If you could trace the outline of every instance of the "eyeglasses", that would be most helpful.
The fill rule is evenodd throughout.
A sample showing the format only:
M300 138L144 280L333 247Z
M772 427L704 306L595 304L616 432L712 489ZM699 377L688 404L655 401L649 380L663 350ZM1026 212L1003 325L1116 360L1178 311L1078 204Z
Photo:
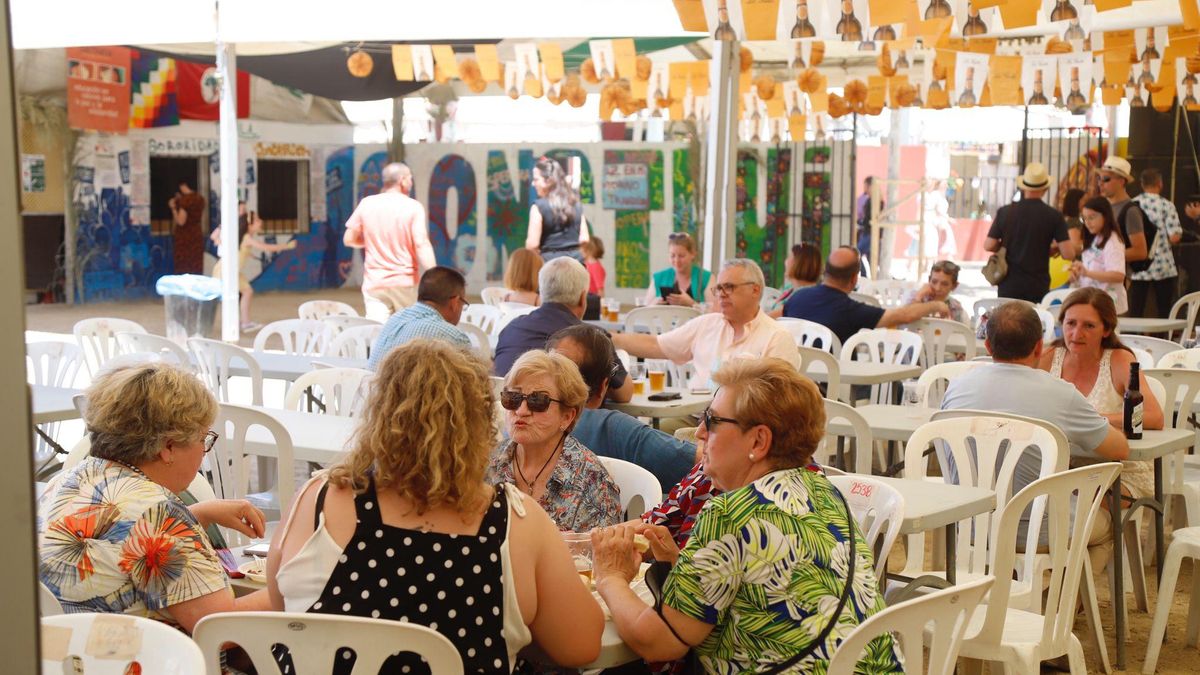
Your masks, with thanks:
M529 394L508 390L504 390L501 394L500 401L503 408L510 411L517 411L524 401L530 411L536 413L545 412L549 407L551 402L562 404L561 400L553 398L545 391L536 391Z
M461 301L464 308L469 307L471 303L470 303L464 295L457 296L460 301Z
M732 293L737 287L749 285L757 285L757 282L743 282L739 283L724 283L713 286L715 292L720 295L726 295Z
M1109 182L1114 179L1114 177L1108 176L1103 176L1103 175L1099 177L1099 181L1103 183L1105 183Z
M206 432L204 440L204 452L207 454L212 450L220 435L214 431L210 430Z
M701 423L707 431L712 431L715 425L723 422L741 425L739 421L731 418L716 416L712 414L711 408L706 408L701 415Z

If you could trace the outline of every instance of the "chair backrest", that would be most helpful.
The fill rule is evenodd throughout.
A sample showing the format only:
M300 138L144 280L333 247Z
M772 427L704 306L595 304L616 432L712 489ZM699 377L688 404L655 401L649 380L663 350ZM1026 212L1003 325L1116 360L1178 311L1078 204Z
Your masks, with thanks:
M1121 465L1115 462L1086 466L1043 477L1032 482L999 508L997 517L994 570L1014 570L1018 543L1018 529L1023 513L1038 503L1043 503L1049 529L1050 580L1047 584L1039 649L1046 653L1063 653L1067 651L1076 611L1080 581L1089 537L1109 488L1120 471ZM998 574L991 590L981 630L973 639L982 644L1000 644L1007 616L1012 578L1010 574Z
M84 363L83 349L74 344L56 341L47 341L43 342L26 342L26 353L27 379L29 384L59 387L75 387L79 369Z
M889 329L868 329L860 331L844 342L840 358L844 361L858 360L877 363L903 365L917 365L924 356L924 340L920 334L909 331ZM874 403L883 404L891 403L892 389L891 383L871 386L870 400Z
M1076 289L1070 288L1058 289L1049 291L1043 298L1039 304L1040 308L1048 311L1057 319L1061 310L1061 306L1065 299Z
M376 324L345 328L330 341L326 349L326 356L351 359L368 359L373 346L384 328L381 324Z
M662 502L663 492L662 487L654 474L639 465L626 461L609 457L597 457L601 463L609 473L619 490L622 509L627 513L626 518L639 518L646 510Z
M370 318L357 316L335 315L324 317L322 320L329 328L331 340L344 330L353 327L381 325L380 322Z
M526 305L521 305L521 307L506 311L502 311L501 318L495 322L492 335L493 340L493 344L503 330L510 322L519 317L535 311L537 307ZM521 303L510 303L515 305Z
M846 500L868 546L874 554L874 571L882 584L886 578L888 556L897 537L904 518L905 504L903 497L895 488L882 482L863 475L830 476L830 481L836 486Z
M304 410L309 409L308 393L311 388L313 400L321 403L325 414L348 417L357 413L373 375L369 370L354 368L333 367L313 370L303 374L290 386L285 396L284 409L293 410ZM313 408L320 410L315 404Z
M479 357L487 363L491 362L493 353L491 344L490 337L483 329L476 325L465 321L460 321L457 327L467 335L471 342L472 347Z
M1160 357L1156 364L1156 368L1183 368L1196 370L1200 370L1200 348L1193 348L1189 349L1182 349L1170 352Z
M274 456L277 460L276 492L279 508L285 514L295 492L295 473L293 465L293 443L289 432L274 416L257 409L221 403L213 428L219 435L212 451L206 455L203 467L216 496L223 499L244 499L249 495L248 456ZM259 451L263 444L247 442L248 432L255 425L264 428L272 437L268 452ZM264 508L260 503L255 505Z
M928 367L920 376L917 381L917 387L919 398L925 408L939 408L949 382L955 378L985 363L980 361L952 361Z
M262 612L233 612L212 614L199 621L194 628L193 637L211 674L220 673L220 655L223 644L232 642L242 647L261 673L279 669L272 650L276 644L286 647L298 674L333 672L335 660L341 662L348 657L342 650L353 650L355 659L352 675L375 675L388 658L399 652L413 652L422 657L433 674L463 675L462 657L453 644L436 630L415 623L339 615L266 611Z
M1192 430L1191 421L1200 392L1200 370L1177 368L1160 368L1143 371L1151 388L1160 387L1162 392L1155 392L1164 415L1165 428ZM1172 453L1163 457L1163 474L1167 494L1186 494L1184 489L1186 461L1185 456L1179 453Z
M831 329L821 324L809 320L794 318L779 318L777 323L789 331L795 340L798 347L811 347L821 349L836 356L841 353L841 345L840 341Z
M900 307L906 304L907 297L918 287L914 283L901 280L890 280L882 279L872 280L864 279L859 282L857 293L874 297L878 300L880 306L886 308Z
M530 312L537 306L526 303L511 301L503 301L499 303L498 307L502 314L515 313L519 315Z
M465 323L473 325L481 329L486 335L493 336L497 334L496 327L504 315L497 306L483 304L473 304L463 309L459 326Z
M1183 347L1179 343L1159 338L1141 335L1131 335L1121 334L1118 339L1128 347L1142 349L1149 353L1155 365L1168 354L1179 351L1183 351Z
M48 587L40 581L38 583L38 594L39 616L43 617L63 615L64 611L58 599Z
M958 355L949 350L949 344L953 336L958 336L963 346L963 358L969 360L975 357L977 350L975 332L965 324L951 320L931 318L923 318L910 326L920 333L924 342L924 354L923 363L927 368L935 365L957 360Z
M117 342L122 352L126 354L139 353L145 353L157 355L164 360L180 366L192 372L195 368L186 350L176 342L167 338L147 333L127 332L118 332L116 336Z
M1186 294L1177 300L1170 311L1169 318L1180 318L1181 313L1187 324L1185 329L1177 334L1174 330L1167 335L1171 338L1177 339L1181 342L1189 336L1193 336L1197 320L1197 316L1200 312L1200 291Z
M88 372L94 377L109 359L120 353L115 341L115 333L120 332L147 332L145 328L136 322L124 319L103 317L83 319L73 326L74 337L84 353Z
M1038 316L1043 326L1043 340L1046 345L1056 339L1057 321L1055 315L1044 309L1035 306L1034 309Z
M481 292L481 301L486 305L498 308L500 303L508 292L506 287L485 287Z
M760 308L764 311L769 311L772 306L782 294L782 290L764 285L760 302Z
M261 368L256 359L246 350L235 345L204 338L188 338L188 349L193 355L199 377L222 403L232 403L229 383L231 366L236 361L244 363L250 373L252 405L263 405L263 380Z
M827 675L852 675L862 653L873 639L891 633L904 657L905 672L915 675L953 675L964 635L974 611L994 583L994 577L986 576L893 605L870 617L841 642L828 665ZM930 635L929 658L925 662L924 635Z
M836 435L828 430L817 447L816 455L824 466L837 464L835 460L838 448L838 442L845 438L854 440L854 463L847 465L850 471L868 475L872 473L872 461L874 454L874 438L868 421L854 408L846 404L826 397L824 401L827 427L836 420L845 420L851 427L854 433L843 436Z
M277 336L281 344L281 349L284 353L299 355L320 355L325 352L329 341L329 326L322 321L301 319L286 319L269 323L256 334L253 345L254 351L266 351L270 339Z
M632 310L626 315L624 323L626 332L635 333L639 326L647 328L652 335L660 335L701 315L698 310L690 307L663 305L661 306L653 306L639 307Z
M162 622L127 614L95 613L74 613L41 617L41 638L42 644L41 673L85 673L89 675L127 675L131 673L152 673L164 675L204 675L206 662L200 648L187 634Z
M359 317L358 312L354 307L344 302L329 300L313 300L302 303L298 309L298 318L310 320L322 320L330 316L338 316Z
M994 308L1007 302L1019 302L1027 305L1031 307L1037 307L1032 303L1024 300L1009 298L982 298L975 301L972 311L972 326L977 329L984 314L988 313Z
M931 421L917 428L909 439L904 452L904 478L924 479L928 474L925 450L932 445L936 448L944 482L992 489L996 494L997 509L1004 505L1014 492L1014 476L1019 461L1028 465L1036 455L1037 476L1042 477L1066 470L1070 453L1065 434L1051 432L1052 424L1012 416L995 415L983 411L954 411L960 415L935 416ZM975 574L985 574L990 558L994 522L994 513L986 512L970 518L966 527L960 526L957 553L958 569ZM1032 575L1040 528L1032 525L1027 532L1025 572ZM923 535L911 535L909 539L909 568L923 558ZM1031 523L1042 523L1041 511L1036 507L1029 518Z
M840 386L840 364L836 356L824 350L798 346L797 349L800 361L800 372L812 378L812 372L825 372L826 397L836 400L839 396Z
M848 293L848 295L854 301L876 307L883 307L882 303L876 296L859 292L853 292Z
M1144 371L1155 367L1155 359L1147 350L1136 347L1131 347L1135 359L1138 363L1141 369Z

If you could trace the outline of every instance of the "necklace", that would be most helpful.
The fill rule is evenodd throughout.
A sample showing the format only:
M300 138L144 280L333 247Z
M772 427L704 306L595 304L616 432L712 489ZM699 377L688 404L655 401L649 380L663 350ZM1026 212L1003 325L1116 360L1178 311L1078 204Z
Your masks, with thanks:
M151 479L147 476L143 470L136 466L119 460L109 459L112 462L130 470L131 471L137 474L144 479L150 481Z
M565 439L566 434L564 433L560 440L532 481L528 480L523 473L520 464L517 460L515 451L513 455L512 463L520 479L528 486L526 493L532 496L535 488L535 484L557 454Z

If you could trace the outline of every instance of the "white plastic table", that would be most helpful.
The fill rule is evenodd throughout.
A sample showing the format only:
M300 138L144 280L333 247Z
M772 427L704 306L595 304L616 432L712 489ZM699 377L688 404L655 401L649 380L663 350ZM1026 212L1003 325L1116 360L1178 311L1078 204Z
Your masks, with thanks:
M875 440L901 442L906 442L917 428L930 420L936 409L917 406L908 406L889 404L872 404L855 408L869 424ZM855 432L844 420L828 423L827 430L838 435L851 435Z
M1136 317L1120 317L1118 321L1118 332L1132 334L1157 334L1186 330L1188 321L1181 319L1146 318Z
M667 388L664 392L672 392L680 394L680 399L668 401L649 401L650 392L635 394L628 403L605 402L605 407L623 412L631 416L650 418L656 429L659 420L666 418L677 418L702 413L713 399L713 393L698 394L686 389Z
M876 385L916 378L922 374L923 368L917 365L886 364L863 361L853 361L839 360L841 384L846 385ZM821 373L814 373L815 378L823 377Z
M348 443L357 425L357 418L313 413L256 406L250 406L277 419L291 436L295 460L327 464L340 460L346 451ZM247 433L246 442L247 448L257 455L275 457L276 453L273 436L261 426L251 426Z
M34 424L42 424L79 418L79 414L73 403L74 396L82 393L82 389L67 388L38 385L31 385L32 409L32 417Z
M273 352L254 351L250 353L259 364L264 379L276 379L294 382L300 376L315 369L314 361L337 367L367 368L367 359L349 359L317 355L298 355ZM241 361L234 361L229 369L232 376L249 376L249 371Z

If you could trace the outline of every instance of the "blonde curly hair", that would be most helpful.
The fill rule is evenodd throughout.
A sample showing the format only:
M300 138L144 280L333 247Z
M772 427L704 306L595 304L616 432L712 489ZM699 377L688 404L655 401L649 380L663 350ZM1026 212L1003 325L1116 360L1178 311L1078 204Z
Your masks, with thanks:
M210 391L192 374L174 365L163 363L145 363L114 368L102 373L85 392L87 404L83 416L91 444L90 455L137 466L153 461L168 440L178 443L193 442L206 433L216 417L217 401Z
M791 364L776 358L756 359L734 359L725 363L722 368L713 374L713 379L719 386L733 390L733 418L738 420L743 429L762 424L772 431L770 455L777 470L807 465L824 435L826 418L823 398L816 386L810 379L799 374Z
M484 474L496 430L493 418L494 399L486 365L466 351L439 340L415 340L392 350L379 366L348 456L328 472L333 484L360 492L366 489L371 472L378 486L396 490L411 500L419 514L435 508L450 507L466 514L480 510L493 493L484 483Z

